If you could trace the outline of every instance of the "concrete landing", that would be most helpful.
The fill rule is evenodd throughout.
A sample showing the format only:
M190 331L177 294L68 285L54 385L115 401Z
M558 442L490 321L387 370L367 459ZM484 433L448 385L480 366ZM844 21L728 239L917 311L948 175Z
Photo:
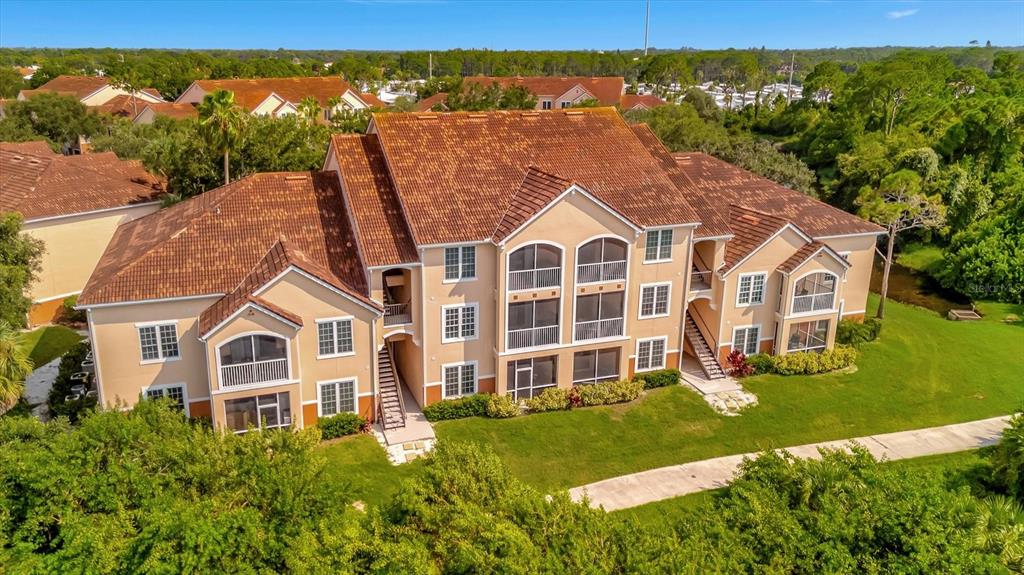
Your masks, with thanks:
M402 384L403 401L406 411L406 423L404 427L398 429L384 430L379 423L374 424L374 433L378 440L388 453L392 463L399 464L413 460L431 451L436 441L436 437L433 428L409 390Z

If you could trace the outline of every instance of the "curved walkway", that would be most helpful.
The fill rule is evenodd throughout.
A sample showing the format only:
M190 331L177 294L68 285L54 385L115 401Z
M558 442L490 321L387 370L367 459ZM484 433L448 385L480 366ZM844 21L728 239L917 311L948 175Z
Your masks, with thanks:
M745 453L654 469L604 480L568 490L573 499L580 502L586 495L592 507L602 507L609 512L706 490L725 487L734 477L740 463L747 457L756 457L758 453ZM988 419L938 427L898 432L784 448L797 457L818 458L820 448L838 449L847 447L852 441L865 447L878 459L896 460L968 450L994 444L998 441L1011 416L1003 416Z

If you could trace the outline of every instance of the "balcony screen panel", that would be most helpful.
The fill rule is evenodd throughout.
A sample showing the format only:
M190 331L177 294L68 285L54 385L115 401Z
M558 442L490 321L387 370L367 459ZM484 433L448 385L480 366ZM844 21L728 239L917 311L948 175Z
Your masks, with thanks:
M535 302L535 316L534 323L535 327L553 326L558 324L558 320L559 300L555 299L548 299Z
M235 431L244 431L251 425L258 428L256 397L248 397L246 398L234 399L225 401L225 410L227 427Z
M286 356L286 343L284 339L266 335L255 336L257 353L256 360L260 361L278 359L284 359Z
M519 249L509 255L509 269L512 271L521 271L535 269L535 246L531 245Z
M615 349L610 349L598 350L597 355L597 379L608 378L618 378L619 353L619 349Z
M541 269L559 267L561 263L561 251L556 247L544 244L538 244L534 246L536 250L535 258L536 268Z
M623 317L624 296L624 292L615 292L600 294L600 319L619 318Z
M591 379L594 377L597 359L596 355L596 351L587 351L585 352L578 352L574 354L573 377L573 381L579 381Z
M816 273L805 277L798 281L795 290L795 296L813 295L831 293L835 291L835 276L823 273Z
M220 347L221 365L231 365L245 363L251 363L254 359L254 353L251 337L245 336L234 340Z
M544 357L534 358L533 363L533 385L537 386L552 385L556 383L556 366L557 360L556 356L548 356Z
M602 240L598 239L599 240L594 240L580 247L578 255L578 264L585 264L600 263L602 254Z
M578 296L576 304L576 323L594 321L599 320L600 295L594 294L595 295Z
M620 241L609 239L604 240L604 248L603 261L607 262L614 261L621 261L626 260L626 244Z
M533 315L534 313L533 302L525 302L521 303L514 303L509 305L508 329L513 330L528 329L533 327Z

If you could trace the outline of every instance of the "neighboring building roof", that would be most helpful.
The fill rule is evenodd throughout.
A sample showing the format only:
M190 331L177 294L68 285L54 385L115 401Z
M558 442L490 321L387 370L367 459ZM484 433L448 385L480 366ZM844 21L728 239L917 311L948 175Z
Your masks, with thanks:
M0 210L20 212L26 220L63 216L156 201L162 193L162 184L159 179L145 171L139 162L120 160L111 152L88 154L78 156L36 155L10 150L7 143L0 146Z
M446 103L448 94L445 92L440 92L419 100L415 104L415 110L419 112L428 112L433 110L434 106L440 105L442 108L447 109Z
M514 193L505 212L502 216L493 234L492 240L500 242L508 237L531 218L540 212L556 198L573 185L572 181L560 177L546 172L534 166L530 166L527 170L519 189Z
M94 76L81 76L61 75L53 79L33 90L21 90L20 95L27 98L39 93L48 92L70 95L81 100L110 84L110 79L106 77ZM144 88L138 91L159 99L163 99L159 92L152 88Z
M856 234L884 233L883 228L844 211L704 153L697 152L673 153L676 161L695 189L709 201L712 206L726 206L734 204L757 207L760 211L790 220L814 238Z
M147 108L151 110L155 116L163 116L177 119L198 118L198 113L197 108L191 104L183 103L146 103L138 109L140 116Z
M648 94L644 95L628 94L623 94L620 101L620 107L624 110L630 110L636 108L646 108L648 109L668 104L664 100L654 95Z
M778 269L782 272L787 274L791 273L819 253L823 251L832 257L846 268L850 267L850 262L840 255L824 243L817 241L813 241L806 244L780 265Z
M290 246L357 294L367 294L366 277L356 247L356 240L345 213L346 205L336 174L327 172L278 172L252 175L154 213L119 226L79 299L85 305L203 295L231 293L283 236Z
M338 165L345 199L350 208L363 257L367 266L382 266L418 262L419 257L398 198L387 172L386 161L377 135L335 134L332 138L331 147Z
M370 93L359 93L358 96L360 100L361 100L369 106L375 108L386 108L387 104L380 99L376 94Z
M502 111L483 113L458 112L442 114L398 113L375 113L371 126L379 135L393 182L418 245L484 240L490 238L522 182L528 166L538 165L578 184L638 227L698 223L700 218L663 169L613 107L557 111Z
M35 141L17 142L0 142L0 150L32 155L43 157L51 157L60 155L53 151L48 142L40 140Z
M307 97L315 97L321 107L327 107L330 100L351 91L361 99L361 95L354 92L349 84L338 76L324 76L322 77L300 77L278 78L241 79L198 80L194 83L208 93L221 89L233 92L237 105L249 111L254 110L273 93L286 101L297 104Z
M488 86L496 82L504 89L513 86L522 86L537 96L556 98L562 96L577 85L586 90L604 106L614 106L618 105L623 94L625 85L623 77L619 76L603 77L587 77L583 76L569 77L557 77L541 76L525 77L519 76L513 77L471 76L463 79L464 83Z
M735 236L726 242L724 262L718 271L722 274L726 274L751 254L757 250L783 229L793 224L786 219L741 206L732 205L729 212L730 218L730 225Z
M94 107L97 111L118 116L133 117L133 112L132 97L127 94L120 94L112 98L103 104ZM136 98L135 109L141 111L147 103Z

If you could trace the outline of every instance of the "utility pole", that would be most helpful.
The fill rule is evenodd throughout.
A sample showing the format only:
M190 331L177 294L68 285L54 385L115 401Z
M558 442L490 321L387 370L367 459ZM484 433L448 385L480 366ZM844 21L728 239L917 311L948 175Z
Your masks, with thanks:
M428 53L428 79L432 79L432 53Z
M649 23L650 15L650 0L647 0L646 5L646 12L644 32L644 56L646 57L648 54Z
M787 105L791 104L791 100L793 89L793 79L795 64L795 53L791 53L791 64L789 72L789 77L787 89Z

